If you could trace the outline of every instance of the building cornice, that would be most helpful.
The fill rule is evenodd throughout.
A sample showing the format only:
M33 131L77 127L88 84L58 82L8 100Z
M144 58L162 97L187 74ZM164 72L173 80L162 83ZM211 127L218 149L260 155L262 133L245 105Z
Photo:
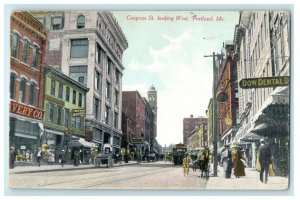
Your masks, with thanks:
M46 33L42 33L42 32L37 30L33 27L29 25L30 24L24 22L23 20L19 18L15 15L11 15L12 20L14 20L19 23L26 28L37 35L38 36L44 40L48 39L47 38ZM32 20L36 23L37 23L41 26L43 26L46 30L46 27L38 21L28 13L27 12L23 12L26 13L29 18L30 16L30 20Z

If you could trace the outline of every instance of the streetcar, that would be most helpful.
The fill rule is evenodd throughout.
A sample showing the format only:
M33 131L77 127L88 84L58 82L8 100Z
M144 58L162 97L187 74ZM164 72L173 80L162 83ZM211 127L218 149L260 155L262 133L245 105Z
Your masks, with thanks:
M181 144L176 144L174 148L173 149L173 161L174 165L182 165L184 156L187 150L186 146L185 145L180 143Z

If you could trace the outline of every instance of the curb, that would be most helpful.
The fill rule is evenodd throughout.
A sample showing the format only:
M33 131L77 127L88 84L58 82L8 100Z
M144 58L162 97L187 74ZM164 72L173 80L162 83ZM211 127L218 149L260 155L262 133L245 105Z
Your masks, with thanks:
M57 171L61 171L76 170L93 169L97 169L106 168L108 167L98 167L98 168L94 166L80 167L75 167L75 166L72 168L62 168L64 167L53 169L49 169L35 170L23 171L15 172L11 172L9 173L18 174L35 173L46 172ZM126 164L115 165L111 168L117 167L131 165L136 165L139 163L128 163ZM60 166L59 164L58 166Z

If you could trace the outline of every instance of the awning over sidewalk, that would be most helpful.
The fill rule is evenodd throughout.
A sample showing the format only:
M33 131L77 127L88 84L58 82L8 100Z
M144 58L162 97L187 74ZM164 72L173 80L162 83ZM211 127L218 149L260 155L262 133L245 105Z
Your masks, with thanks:
M79 140L72 140L69 142L69 146L72 147L77 146L81 146L91 148L96 148L97 146L93 143L85 141L83 138L79 138Z

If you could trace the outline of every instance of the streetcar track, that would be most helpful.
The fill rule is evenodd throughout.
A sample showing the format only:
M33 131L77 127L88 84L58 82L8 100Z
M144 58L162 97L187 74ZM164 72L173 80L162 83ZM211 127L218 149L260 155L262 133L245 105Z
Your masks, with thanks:
M101 185L112 183L123 181L131 179L138 178L149 175L151 174L151 175L155 174L162 173L162 170L166 170L166 168L162 168L158 169L150 170L153 171L160 170L157 172L153 172L140 175L127 177L119 179L112 180L106 181L99 183L95 184L91 184L84 186L81 187L84 188L88 188Z
M76 180L72 180L60 182L51 183L42 185L38 185L39 188L40 187L45 187L53 185L58 185L62 184L71 183L79 182L89 180L95 180L99 179L115 177L121 175L125 174L124 173L124 171L123 171L119 173L116 173L104 176L99 176L91 178L84 178ZM160 170L164 168L157 168L155 169L149 170L147 171L151 171ZM137 173L145 171L143 170L141 170ZM37 186L33 186L35 187L30 187L32 188L36 188Z

